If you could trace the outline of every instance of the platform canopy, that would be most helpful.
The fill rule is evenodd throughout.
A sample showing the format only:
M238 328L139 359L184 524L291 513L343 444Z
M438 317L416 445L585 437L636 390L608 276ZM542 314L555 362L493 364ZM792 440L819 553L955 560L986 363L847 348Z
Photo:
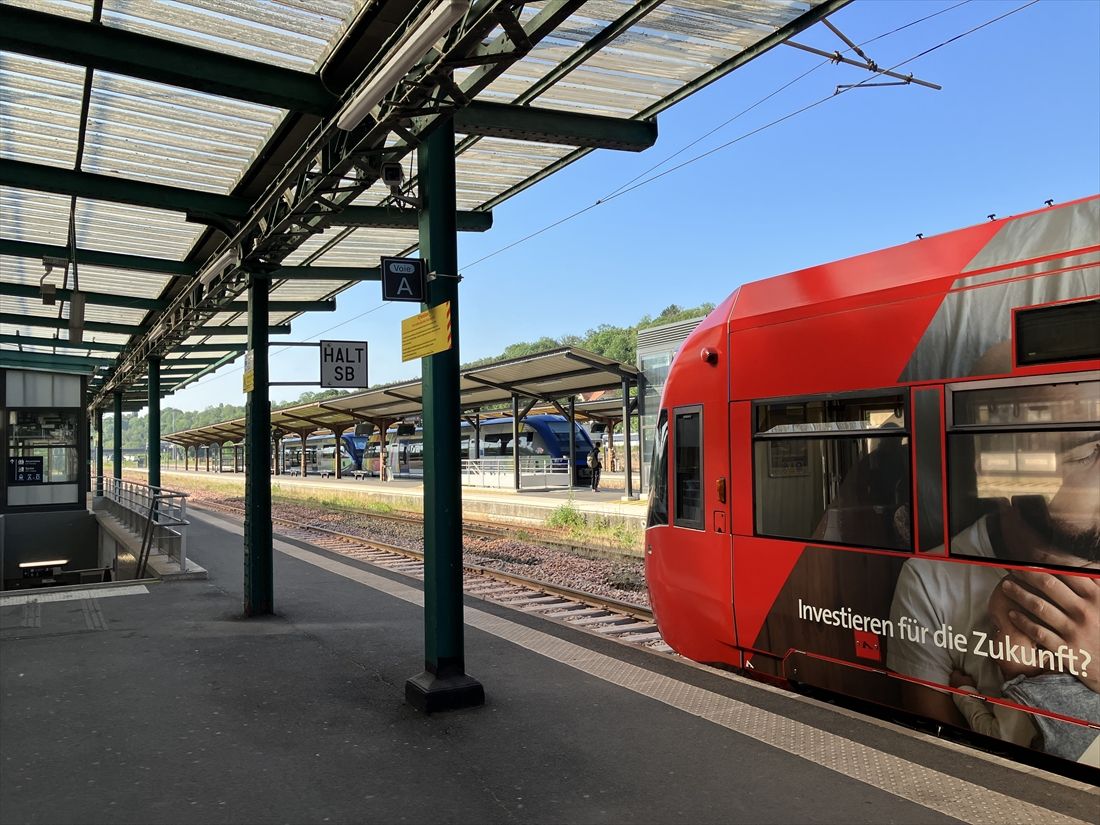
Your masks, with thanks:
M19 352L29 366L59 355L87 362L94 407L106 407L108 394L123 390L127 401L141 401L150 358L161 358L160 385L167 394L238 357L245 348L243 294L251 274L271 278L270 325L279 334L303 311L334 309L333 298L360 280L378 279L379 256L411 254L417 244L417 213L379 181L383 162L398 162L412 174L411 154L440 119L453 116L456 129L458 229L481 232L491 226L493 207L596 148L638 151L654 144L657 114L835 11L849 0L472 0L457 23L386 89L380 104L357 114L354 105L440 6L467 0L283 0L269 2L230 0L10 0L0 5L0 250L0 352ZM415 196L416 181L408 180L403 191Z
M636 367L579 348L561 348L533 355L464 369L460 374L461 408L455 414L512 415L508 406L514 395L529 403L562 402L570 396L605 390L621 390L624 380L630 385L638 379L639 371ZM271 411L272 430L287 432L298 432L337 428L346 429L364 422L387 426L395 421L421 415L423 390L420 380L392 384L319 402L304 404ZM245 435L245 418L232 420L163 436L164 440L188 446L241 441Z

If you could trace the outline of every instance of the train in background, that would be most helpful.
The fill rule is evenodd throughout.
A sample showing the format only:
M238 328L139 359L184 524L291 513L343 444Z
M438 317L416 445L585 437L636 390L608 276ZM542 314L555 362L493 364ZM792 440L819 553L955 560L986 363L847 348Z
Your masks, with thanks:
M556 462L569 461L569 423L565 417L557 414L535 414L522 419L519 437L520 458L546 457ZM460 450L463 458L512 458L512 417L500 417L483 421L480 428L480 446L475 448L476 429L464 420L460 426ZM394 475L417 477L423 476L423 442L421 428L410 425L394 425L386 433L387 466ZM380 440L377 432L370 436L345 433L340 437L341 473L349 475L358 470L377 476L379 471ZM335 438L331 434L309 436L306 441L306 470L309 475L334 471ZM586 429L575 422L576 483L585 484L591 481L586 459L594 444ZM301 438L291 436L282 441L285 472L301 472Z
M521 422L519 436L519 454L521 459L545 457L554 462L568 462L569 452L569 421L559 414L537 414L525 417ZM480 444L477 444L476 428L464 420L460 427L460 454L464 459L491 458L512 459L513 418L509 416L484 420L480 427ZM423 430L418 426L411 433L392 428L386 433L387 465L395 475L423 476ZM594 444L587 431L581 424L575 422L575 483L581 484L589 483L591 478L586 459ZM370 438L364 460L363 469L377 476L380 441L375 433Z
M660 404L645 549L646 576L656 620L665 641L686 657L782 684L803 684L894 708L1001 742L1100 769L1100 195L740 286L690 335L674 358Z
M306 475L317 475L335 472L335 438L330 434L309 436L306 440ZM361 469L367 448L368 437L364 435L355 435L351 433L343 433L340 439L341 473L350 475L354 471ZM301 455L302 447L300 438L296 436L285 437L281 443L282 455L280 466L284 473L297 474L301 473L302 460Z

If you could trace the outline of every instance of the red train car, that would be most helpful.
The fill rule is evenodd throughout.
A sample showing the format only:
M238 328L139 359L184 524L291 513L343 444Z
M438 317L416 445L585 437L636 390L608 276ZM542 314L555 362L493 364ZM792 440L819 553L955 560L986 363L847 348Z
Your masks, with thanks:
M1100 195L741 286L700 325L677 353L662 397L646 541L646 573L655 617L667 643L686 657L788 682L799 682L887 705L1066 759L1100 765Z

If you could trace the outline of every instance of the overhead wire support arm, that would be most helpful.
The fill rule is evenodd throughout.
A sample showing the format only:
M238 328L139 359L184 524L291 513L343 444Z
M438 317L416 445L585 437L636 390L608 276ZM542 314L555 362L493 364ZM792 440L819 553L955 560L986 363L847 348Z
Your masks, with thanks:
M834 63L841 63L895 79L902 82L896 84L857 84L863 87L874 85L904 85L913 84L936 90L942 90L942 86L931 82L916 78L911 74L905 75L880 68L878 64L867 56L858 46L840 32L834 25L823 18L822 22L842 40L858 55L863 58L862 62L845 57L838 51L831 52L802 44L789 39L783 42L788 46L829 59ZM838 86L838 89L848 87Z
M828 28L870 66L875 66L877 70L877 65L857 44L852 41L845 35L834 25L827 18L823 18L821 22Z
M842 91L847 89L880 87L909 85L907 81L892 81L890 82L862 83L856 84L837 84L834 94L838 94Z

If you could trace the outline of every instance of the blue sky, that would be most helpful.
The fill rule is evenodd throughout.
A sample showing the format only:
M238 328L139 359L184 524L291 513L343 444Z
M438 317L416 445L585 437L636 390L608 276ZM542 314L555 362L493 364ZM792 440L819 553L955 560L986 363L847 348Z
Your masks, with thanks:
M461 360L493 356L515 341L582 333L601 324L628 325L673 303L687 306L720 301L742 283L937 233L1041 207L1048 197L1060 202L1100 192L1100 3L1095 0L1044 0L898 69L944 86L940 92L913 86L855 89L685 166L507 250L492 254L606 196L640 174L647 177L735 139L833 93L837 84L858 83L869 75L853 67L825 65L647 175L646 171L823 60L789 47L779 47L660 115L658 144L642 154L598 151L496 208L491 232L459 237ZM829 19L858 44L940 10L949 11L865 47L879 66L890 67L1028 2L973 1L953 8L959 1L856 0ZM380 383L419 376L420 363L400 361L400 321L414 312L411 304L381 305L378 283L364 283L340 295L337 311L296 319L290 341L308 340L337 325L326 337L370 341L370 381ZM162 402L185 410L242 401L240 361ZM316 379L316 351L299 347L272 356L272 380ZM844 47L820 24L797 39L824 50ZM272 400L283 401L316 387L273 387Z

